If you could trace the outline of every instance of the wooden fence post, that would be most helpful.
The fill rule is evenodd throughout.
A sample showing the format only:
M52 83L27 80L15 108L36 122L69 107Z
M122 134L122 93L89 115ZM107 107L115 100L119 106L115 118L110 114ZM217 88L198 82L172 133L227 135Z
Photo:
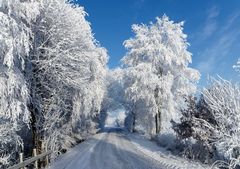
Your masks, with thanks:
M46 158L45 163L45 167L49 165L49 155L47 155ZM45 152L47 152L47 146L45 144Z
M42 168L46 167L45 166L44 162L45 163L44 159L45 158L41 159L40 163L40 167ZM43 141L41 141L41 153L44 153L45 150Z
M35 147L33 150L33 156L36 157L37 156L37 152ZM38 169L38 160L36 160L34 164L35 168L36 169Z
M20 153L19 155L19 159L20 159L18 164L16 164L8 168L9 169L26 169L25 167L29 165L30 164L34 164L34 167L37 169L39 168L38 163L39 160L44 159L52 153L54 152L52 150L48 151L45 152L38 155L37 156L37 152L35 148L33 151L33 156L35 157L25 159L25 161L23 157L24 157L23 153Z
M19 158L20 156L20 163L24 162L23 161L23 153L20 153ZM23 169L25 168L20 168Z

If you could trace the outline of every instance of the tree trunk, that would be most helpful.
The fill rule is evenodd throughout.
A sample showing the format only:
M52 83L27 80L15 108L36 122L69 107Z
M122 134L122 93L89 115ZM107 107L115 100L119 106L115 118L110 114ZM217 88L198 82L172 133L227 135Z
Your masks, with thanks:
M133 113L133 123L132 132L135 132L135 119L136 121L135 113Z
M160 133L161 127L161 113L158 109L158 112L155 116L155 120L156 130L156 134Z

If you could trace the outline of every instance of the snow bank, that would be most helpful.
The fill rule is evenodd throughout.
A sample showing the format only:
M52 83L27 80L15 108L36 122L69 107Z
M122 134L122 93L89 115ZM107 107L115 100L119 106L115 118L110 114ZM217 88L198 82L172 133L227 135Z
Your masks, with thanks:
M135 134L132 134L128 135L128 137L131 141L133 145L137 147L143 154L163 163L167 166L170 167L174 168L174 166L177 166L182 169L207 169L209 168L210 169L210 166L204 165L201 164L190 160L174 156L170 154L170 152L163 148L158 146L155 142L148 141L142 136Z

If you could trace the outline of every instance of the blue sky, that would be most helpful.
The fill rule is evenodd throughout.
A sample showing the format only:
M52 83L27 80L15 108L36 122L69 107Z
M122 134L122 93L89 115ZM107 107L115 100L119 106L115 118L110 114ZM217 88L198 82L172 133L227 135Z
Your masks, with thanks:
M217 74L227 79L231 79L234 81L239 81L239 76L232 68L240 55L240 0L234 0L229 1L225 0L142 0L77 0L85 9L88 14L87 20L91 22L92 28L96 38L108 51L110 57L109 64L109 68L114 68L120 65L120 60L126 52L123 46L123 41L133 36L131 29L131 25L135 23L143 23L147 24L151 21L155 21L155 17L165 14L169 16L171 20L178 22L181 21L185 21L184 31L188 36L188 41L191 45L188 50L193 54L193 62L190 66L199 70L201 74L200 86L206 86L206 76L211 75L216 76Z

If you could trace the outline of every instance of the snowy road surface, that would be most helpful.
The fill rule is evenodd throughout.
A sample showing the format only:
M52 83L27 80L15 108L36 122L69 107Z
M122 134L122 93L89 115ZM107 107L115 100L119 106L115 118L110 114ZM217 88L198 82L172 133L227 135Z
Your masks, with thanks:
M109 130L109 131L98 134L94 136L90 139L76 146L65 154L58 158L56 162L52 164L53 165L48 168L53 169L176 169L180 168L185 169L198 169L207 168L201 166L197 163L194 163L178 157L173 156L169 154L154 143L143 138L143 137L132 134L130 134L120 130Z

